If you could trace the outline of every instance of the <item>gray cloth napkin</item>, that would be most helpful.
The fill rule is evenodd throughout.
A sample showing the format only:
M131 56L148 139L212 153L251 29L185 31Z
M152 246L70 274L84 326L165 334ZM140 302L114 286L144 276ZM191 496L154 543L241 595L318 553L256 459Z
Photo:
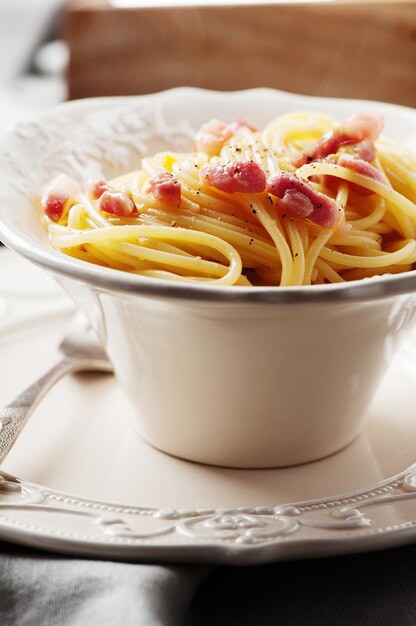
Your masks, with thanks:
M136 564L68 558L0 543L0 625L5 626L150 626L174 626L184 623L186 613L198 586L211 571L213 567L193 565L170 565Z
M221 626L416 626L416 545L371 553L286 562L254 567L216 567L197 565L149 565L75 559L0 543L0 625L5 626Z

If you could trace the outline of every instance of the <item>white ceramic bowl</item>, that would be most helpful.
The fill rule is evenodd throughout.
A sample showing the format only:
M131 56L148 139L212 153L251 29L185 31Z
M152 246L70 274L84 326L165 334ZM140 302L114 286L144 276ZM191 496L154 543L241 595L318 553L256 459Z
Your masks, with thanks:
M7 245L52 273L90 319L106 347L118 379L136 408L135 429L152 445L174 455L201 462L234 467L271 467L303 463L329 455L347 445L360 432L368 405L398 345L415 316L416 272L375 278L344 284L305 287L271 288L219 287L164 282L87 264L51 249L31 199L45 182L61 170L83 181L96 176L113 177L139 166L140 157L168 147L178 150L188 150L194 131L206 119L244 117L261 127L278 114L301 109L317 110L342 119L364 109L382 112L386 120L385 133L407 146L416 143L416 113L393 105L357 101L310 98L269 90L219 93L183 88L149 96L84 100L61 105L2 139L0 157L0 236Z

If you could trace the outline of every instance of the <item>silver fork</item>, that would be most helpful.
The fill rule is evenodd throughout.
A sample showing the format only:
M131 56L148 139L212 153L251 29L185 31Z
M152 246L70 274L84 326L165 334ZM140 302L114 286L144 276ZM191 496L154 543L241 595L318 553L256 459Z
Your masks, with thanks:
M112 368L104 351L83 316L77 314L72 321L65 337L59 345L59 349L62 354L62 358L37 380L16 397L13 401L0 410L0 465L11 449L32 412L47 392L60 378L69 373L80 371L96 371L111 372Z

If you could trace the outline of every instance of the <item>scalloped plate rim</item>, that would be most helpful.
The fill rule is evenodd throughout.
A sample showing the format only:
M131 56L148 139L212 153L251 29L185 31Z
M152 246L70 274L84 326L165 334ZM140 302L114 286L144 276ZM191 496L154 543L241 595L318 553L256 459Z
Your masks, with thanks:
M21 528L19 522L4 523L5 516L1 514L3 506L6 510L8 505L0 505L0 539L48 551L57 551L61 553L96 558L110 557L121 560L164 561L211 563L233 565L256 565L285 560L322 557L355 553L395 547L416 542L416 518L391 527L364 532L356 536L349 535L335 538L301 539L290 542L282 541L280 537L270 543L245 545L221 544L221 540L211 541L202 540L187 544L167 544L159 545L108 540L82 539L76 536L61 537L53 530L39 528L32 534ZM329 496L292 503L277 505L281 507L301 507L324 504L350 499L364 493L372 492L409 476L416 477L416 462L404 470L388 478L363 488ZM29 482L21 481L25 485L73 500L119 509L122 505L93 500L62 492ZM0 478L12 481L20 481L20 479L0 469ZM157 508L146 508L147 511L158 512ZM144 510L139 507L129 507L130 510ZM236 512L245 507L237 507Z

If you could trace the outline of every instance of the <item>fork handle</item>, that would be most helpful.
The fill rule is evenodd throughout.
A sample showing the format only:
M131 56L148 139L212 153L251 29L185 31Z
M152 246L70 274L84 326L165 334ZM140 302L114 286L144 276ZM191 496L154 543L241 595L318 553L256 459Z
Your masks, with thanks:
M64 375L82 368L82 362L75 359L64 358L51 367L49 370L17 396L12 402L0 410L0 465L11 449L32 412L49 389Z

